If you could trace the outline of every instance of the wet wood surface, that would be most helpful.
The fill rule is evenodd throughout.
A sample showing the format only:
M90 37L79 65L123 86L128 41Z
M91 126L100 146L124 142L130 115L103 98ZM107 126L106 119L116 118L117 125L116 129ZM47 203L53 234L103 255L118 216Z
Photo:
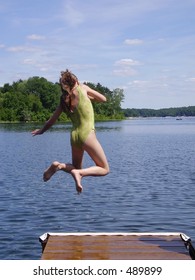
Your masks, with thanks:
M179 235L173 235L169 236L163 235L117 235L89 235L50 235L47 240L42 256L42 260L186 260L191 259L187 250L184 245L184 244Z

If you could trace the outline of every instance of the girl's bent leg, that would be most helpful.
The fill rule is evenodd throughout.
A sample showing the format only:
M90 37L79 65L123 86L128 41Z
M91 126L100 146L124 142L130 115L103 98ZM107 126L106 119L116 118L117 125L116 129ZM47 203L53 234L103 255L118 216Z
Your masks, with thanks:
M50 179L57 171L62 170L69 173L71 172L71 170L75 168L73 165L69 164L61 163L57 161L54 161L45 171L43 175L43 179L45 182L49 180L50 180Z
M109 172L109 165L105 154L103 149L96 136L94 131L92 131L88 137L84 145L85 150L89 155L95 163L96 165L89 168L83 174L83 176L104 176L108 174ZM89 172L89 175L86 174Z
M82 191L83 189L81 182L82 176L81 173L80 175L79 169L73 169L71 172L72 175L75 182L76 189L79 195Z
M102 147L96 137L95 132L91 132L83 146L84 149L89 155L95 163L97 165L88 168L82 169L73 169L71 172L75 181L76 185L77 191L80 192L82 191L81 178L85 176L104 176L108 174L109 172L109 166L104 152Z

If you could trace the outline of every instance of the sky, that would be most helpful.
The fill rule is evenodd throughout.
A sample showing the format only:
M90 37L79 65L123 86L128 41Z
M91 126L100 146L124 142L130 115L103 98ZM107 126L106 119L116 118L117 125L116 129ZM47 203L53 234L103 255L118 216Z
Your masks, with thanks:
M0 0L0 26L1 30L0 43L0 87L7 83L12 84L20 79L25 80L34 76L43 77L52 82L58 82L61 71L69 69L83 82L99 83L111 90L118 88L124 89L125 100L122 104L122 108L148 108L155 109L188 106L195 106L195 4L195 0L100 0L96 1L90 0L32 0Z

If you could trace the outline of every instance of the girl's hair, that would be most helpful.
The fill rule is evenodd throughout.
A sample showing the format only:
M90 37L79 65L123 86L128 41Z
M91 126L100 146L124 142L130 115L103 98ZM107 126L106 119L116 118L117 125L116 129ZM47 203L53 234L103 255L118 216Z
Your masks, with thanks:
M61 89L63 89L63 85L66 85L70 87L70 89L71 91L77 82L78 84L78 78L72 73L67 69L65 70L67 71L62 71L61 74L61 76L59 80L61 87Z

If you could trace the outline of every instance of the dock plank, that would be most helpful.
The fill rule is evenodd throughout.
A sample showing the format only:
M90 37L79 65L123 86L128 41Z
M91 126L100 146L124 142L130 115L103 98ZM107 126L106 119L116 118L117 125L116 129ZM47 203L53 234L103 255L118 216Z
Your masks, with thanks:
M179 235L154 235L150 234L146 235L112 235L107 234L89 235L91 234L81 235L72 234L58 235L53 234L48 236L46 244L42 256L42 260L53 260L51 259L60 260L110 260L151 260L155 259L158 260L168 260L191 259L187 250L184 245L184 244Z

